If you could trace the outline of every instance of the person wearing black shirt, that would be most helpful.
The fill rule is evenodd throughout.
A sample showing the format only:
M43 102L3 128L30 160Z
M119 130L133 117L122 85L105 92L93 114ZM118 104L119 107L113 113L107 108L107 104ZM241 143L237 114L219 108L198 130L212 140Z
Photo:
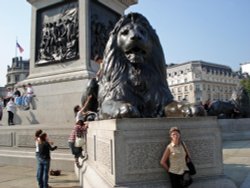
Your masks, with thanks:
M47 140L47 135L46 133L42 133L40 136L39 149L39 167L40 171L39 173L38 180L39 188L48 188L48 177L50 165L50 161L51 159L50 155L50 151L57 149L57 146L52 147Z

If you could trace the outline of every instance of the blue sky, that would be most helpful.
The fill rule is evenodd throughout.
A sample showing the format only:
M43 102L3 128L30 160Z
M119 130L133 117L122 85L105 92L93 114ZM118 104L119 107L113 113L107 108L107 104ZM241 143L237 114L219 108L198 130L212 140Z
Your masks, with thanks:
M250 62L250 0L159 0L155 1L147 0L141 0L139 4L132 7L126 12L139 12L146 16L159 35L162 46L164 50L165 58L167 63L180 63L192 60L201 60L230 66L234 70L238 70L240 67L239 63Z
M159 36L165 55L166 63L181 63L192 60L202 60L214 63L222 64L230 66L234 70L239 70L241 63L250 62L250 0L139 0L139 3L130 7L126 12L138 12L144 15L149 21ZM0 21L1 25L0 34L0 47L1 59L0 68L1 72L0 79L0 86L4 86L6 82L6 75L7 65L11 65L12 58L16 53L16 38L25 51L21 54L17 53L18 57L20 55L25 59L29 59L30 43L31 5L24 0L1 1Z

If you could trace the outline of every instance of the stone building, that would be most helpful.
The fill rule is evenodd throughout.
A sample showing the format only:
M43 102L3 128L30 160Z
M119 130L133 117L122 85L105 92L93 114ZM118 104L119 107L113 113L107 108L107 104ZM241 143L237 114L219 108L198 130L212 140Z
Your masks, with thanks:
M7 82L6 87L14 87L15 84L19 82L24 80L29 74L29 60L23 60L22 57L14 57L13 59L12 57L12 62L11 66L8 65L7 69L7 73L6 78L7 76Z
M230 99L233 91L240 84L240 80L239 75L235 72L228 66L201 61L191 61L180 64L171 64L167 69L167 78L170 89L173 95L175 100L181 101L182 100L186 100L191 103L194 103L202 101L204 103L207 99L214 100L219 100L226 101Z
M250 62L248 62L240 64L241 68L241 71L243 74L246 73L249 75L250 75Z
M0 97L4 97L5 95L6 90L5 87L0 87Z

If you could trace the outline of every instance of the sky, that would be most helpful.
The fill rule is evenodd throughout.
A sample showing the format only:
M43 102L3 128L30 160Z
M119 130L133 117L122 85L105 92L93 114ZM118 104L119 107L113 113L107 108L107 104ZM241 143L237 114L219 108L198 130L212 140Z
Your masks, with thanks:
M235 71L239 70L242 63L250 62L250 0L139 0L139 3L128 8L124 13L135 12L143 14L149 21L152 26L156 31L159 37L165 56L166 64L174 63L178 64L194 60L201 60L213 63L228 65ZM0 34L0 49L1 59L0 68L1 72L0 79L0 86L4 86L6 82L7 65L11 65L12 58L16 56L22 56L23 59L29 59L30 51L31 10L31 5L25 0L14 0L8 1L6 0L1 2L0 21L1 25ZM19 53L16 47L16 40L24 48L24 53Z

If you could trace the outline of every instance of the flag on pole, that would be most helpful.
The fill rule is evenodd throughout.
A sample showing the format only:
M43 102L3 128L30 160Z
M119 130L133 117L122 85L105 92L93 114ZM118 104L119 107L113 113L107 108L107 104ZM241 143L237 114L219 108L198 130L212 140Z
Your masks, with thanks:
M18 42L16 42L16 47L18 48L20 53L22 53L24 50Z

